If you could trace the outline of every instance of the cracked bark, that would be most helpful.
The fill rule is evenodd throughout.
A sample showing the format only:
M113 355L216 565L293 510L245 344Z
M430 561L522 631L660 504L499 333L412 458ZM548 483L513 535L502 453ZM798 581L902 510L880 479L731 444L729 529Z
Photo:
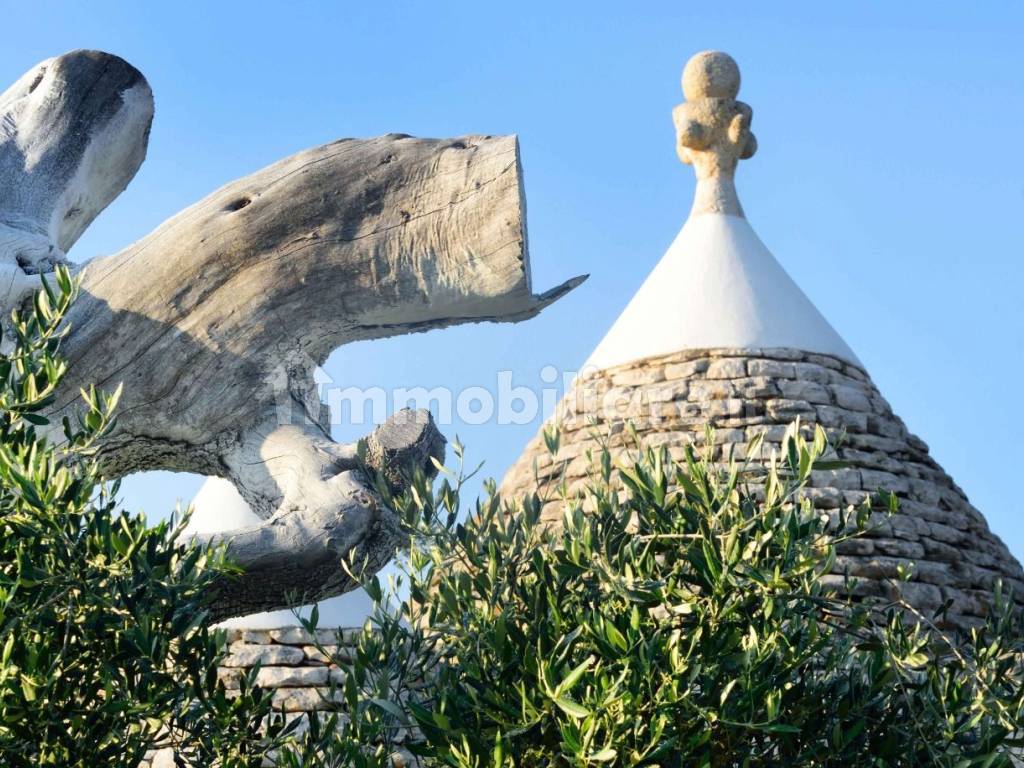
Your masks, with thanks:
M393 523L361 469L353 464L354 450L330 440L326 408L319 401L311 375L332 350L345 343L480 321L514 322L530 318L580 282L580 277L538 296L531 291L520 161L515 137L470 136L452 140L422 139L394 134L366 140L346 139L298 153L221 188L117 254L91 260L79 270L82 292L69 317L72 330L63 349L71 370L50 416L55 420L76 410L78 387L126 385L116 426L103 441L101 459L111 477L151 468L215 474L230 479L265 523L221 536L244 568L244 576L224 587L216 606L217 617L285 607L293 594L305 600L338 594L353 586L339 568L340 559L356 554L377 568L394 553ZM51 270L87 223L127 185L144 157L153 107L143 75L110 54L77 51L40 64L0 97L0 264L10 278L8 306L21 299L33 280L26 272ZM443 457L443 438L428 417L399 414L367 439L379 470L395 482L410 464L431 471L430 456ZM39 147L34 163L27 162L26 148Z

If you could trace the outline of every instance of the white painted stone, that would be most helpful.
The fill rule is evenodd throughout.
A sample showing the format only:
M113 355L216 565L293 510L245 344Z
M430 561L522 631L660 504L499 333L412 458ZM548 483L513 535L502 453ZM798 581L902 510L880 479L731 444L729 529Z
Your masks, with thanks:
M859 359L764 245L745 218L717 213L702 213L690 218L655 268L584 365L604 369L635 360L669 354L686 349L787 347L812 352L829 354L859 365Z

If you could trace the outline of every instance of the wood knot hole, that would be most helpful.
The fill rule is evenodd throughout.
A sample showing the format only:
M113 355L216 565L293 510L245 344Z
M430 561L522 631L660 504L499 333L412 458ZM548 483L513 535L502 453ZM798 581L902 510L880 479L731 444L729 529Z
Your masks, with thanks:
M228 204L224 210L228 212L234 212L242 209L248 206L252 202L250 198L246 197L242 197Z

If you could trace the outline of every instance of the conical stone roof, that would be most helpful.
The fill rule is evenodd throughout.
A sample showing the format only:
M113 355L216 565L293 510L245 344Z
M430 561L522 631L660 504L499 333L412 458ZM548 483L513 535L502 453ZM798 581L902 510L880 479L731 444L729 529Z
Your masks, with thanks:
M927 445L908 430L876 388L858 358L773 257L746 220L732 180L738 162L755 154L750 107L736 100L741 79L736 63L724 53L706 52L693 56L682 73L685 102L674 110L680 160L695 167L697 185L691 214L679 235L593 353L552 418L559 423L562 447L552 461L540 430L504 478L502 493L514 497L534 490L537 476L543 486L565 482L570 492L583 485L590 470L588 452L598 453L598 435L620 454L633 448L624 426L630 421L646 445L665 445L680 458L687 443L702 444L706 424L714 427L715 455L723 459L733 451L740 457L751 438L764 432L763 459L780 450L785 428L797 417L830 433L846 432L838 453L848 467L815 473L808 494L823 511L860 503L880 488L900 496L900 513L872 528L867 536L840 543L836 570L858 578L860 592L892 596L895 589L920 609L929 612L951 598L953 621L966 622L986 614L997 578L1024 597L1024 571L964 493L930 456ZM913 563L914 580L896 586L897 566ZM544 514L557 521L558 502L550 502Z

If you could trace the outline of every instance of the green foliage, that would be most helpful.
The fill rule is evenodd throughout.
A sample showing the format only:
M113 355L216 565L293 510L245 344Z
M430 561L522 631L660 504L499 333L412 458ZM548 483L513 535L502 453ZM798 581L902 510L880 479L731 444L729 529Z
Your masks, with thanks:
M733 461L722 467L690 451L677 463L664 451L640 451L638 461L614 469L607 451L598 456L587 488L563 499L561 525L546 525L538 497L503 503L492 485L467 518L460 511L465 476L445 469L436 489L421 475L401 499L378 487L410 535L401 575L386 591L375 578L366 585L379 607L358 639L354 660L336 659L346 674L335 692L338 710L297 738L270 709L270 696L256 686L254 669L229 693L216 678L225 636L206 627L207 607L219 580L232 572L223 552L178 541L183 522L149 523L140 515L120 514L97 469L97 439L111 426L118 393L84 392L81 417L52 426L46 417L66 367L59 354L63 320L76 289L67 271L58 271L56 290L44 285L28 312L13 317L11 351L0 355L0 763L4 766L136 766L147 750L174 743L180 766L256 767L272 756L281 768L384 768L411 731L420 734L414 749L439 764L467 768L518 766L1010 766L1024 744L1024 651L1019 614L997 588L991 622L952 642L903 604L851 600L829 580L838 540L862 534L874 514L870 505L829 520L802 497L812 470L828 467L829 447L821 430L805 440L798 423L787 434L782 457L766 467ZM561 441L553 430L544 436L552 453Z
M216 581L229 571L222 552L175 543L183 523L163 522L151 527L143 516L118 512L113 497L117 489L102 486L95 456L97 439L110 427L119 392L83 391L84 408L78 420L52 426L41 413L53 404L66 364L58 357L64 317L77 289L66 270L56 273L56 290L45 284L30 311L12 316L13 350L0 356L0 763L4 766L137 766L145 751L180 738L189 743L183 762L188 765L256 766L280 737L281 723L272 724L269 736L255 736L257 727L270 710L269 697L248 682L233 699L217 681L216 667L224 652L224 635L206 628L206 607Z
M788 432L782 457L767 467L731 461L724 468L689 451L683 462L673 462L665 451L643 451L635 463L614 470L606 453L599 458L588 486L578 497L564 498L562 526L544 525L537 496L511 506L497 498L492 483L467 520L459 513L463 477L446 473L435 493L421 476L403 498L391 500L410 533L410 551L389 598L374 578L367 588L380 605L361 638L355 662L337 661L349 671L346 734L308 739L304 759L288 766L344 765L358 743L381 745L362 765L385 765L396 730L416 727L423 736L416 750L441 764L461 767L633 765L690 766L1009 766L1024 732L1024 646L1019 618L997 590L993 623L952 643L904 605L852 601L823 578L833 568L837 540L862 534L873 514L869 505L829 521L802 496L812 470L831 466L824 432L805 440L797 423ZM409 596L396 611L381 607L407 587ZM881 495L874 503L894 507L895 499ZM746 453L758 456L759 440Z

